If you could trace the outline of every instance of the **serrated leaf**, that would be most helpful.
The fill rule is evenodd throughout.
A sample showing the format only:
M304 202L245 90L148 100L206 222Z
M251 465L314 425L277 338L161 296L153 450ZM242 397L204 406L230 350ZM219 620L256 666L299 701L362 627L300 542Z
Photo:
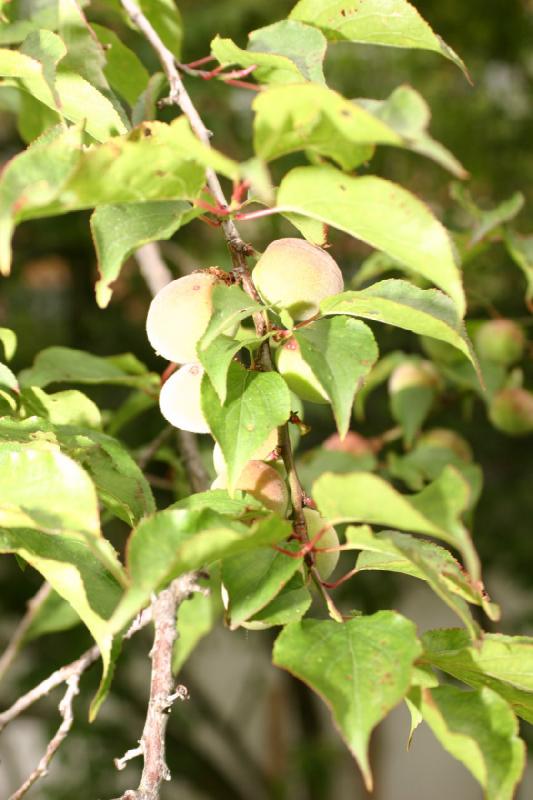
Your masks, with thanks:
M368 790L372 789L372 778L368 756L368 742L372 730L408 692L414 659L421 653L414 624L395 612L381 611L371 616L354 618L342 624L331 621L306 620L286 626L276 641L273 654L274 664L288 671L309 685L329 706L334 720L348 746L359 764Z
M108 629L108 621L123 592L113 575L105 569L86 543L67 534L52 536L45 535L35 530L24 529L20 530L0 530L0 551L15 553L42 574L59 595L68 602L86 625L99 647L103 664L102 688L109 680L112 667L112 656L113 642ZM93 704L93 717L98 707Z
M324 84L323 61L326 53L327 43L322 33L314 27L295 21L283 20L272 25L250 32L247 50L240 49L231 39L224 39L217 35L211 44L211 50L216 59L224 66L236 65L244 68L254 66L253 76L258 82L275 84L290 83L300 83L304 81L311 81Z
M487 688L467 692L451 686L441 686L434 689L422 689L418 696L412 695L422 715L443 747L462 763L471 772L483 789L486 800L512 800L515 789L521 777L525 764L525 745L519 737L517 720L506 702L499 695Z
M449 551L431 542L424 541L398 531L384 531L374 534L368 526L350 527L346 530L346 545L362 551L357 560L356 565L358 571L373 570L398 572L426 581L432 590L460 617L473 639L479 638L479 630L463 600L481 607L493 621L499 619L499 608L489 600L480 581L473 582Z
M271 516L257 522L250 527L209 510L191 511L176 509L159 512L150 518L143 520L130 536L127 552L127 564L131 585L124 596L111 621L112 631L119 631L149 600L152 593L162 588L175 578L186 572L198 569L222 558L274 543L288 537L292 529L290 523L279 518Z
M296 555L301 546L297 541L284 544L284 549L294 553L292 557L271 548L257 548L250 552L224 559L222 563L222 582L228 594L229 600L227 611L230 627L233 631L270 603L298 570L302 565L302 558Z
M112 294L112 285L119 275L123 263L137 248L149 242L167 240L179 229L201 213L201 209L194 209L189 203L181 201L162 201L160 202L132 203L121 205L103 205L96 208L91 217L90 226L98 260L99 278L96 285L96 297L98 305L103 309L107 306Z
M339 316L332 319L319 320L294 332L295 337L299 344L302 357L309 366L330 399L339 434L343 439L348 431L355 394L378 357L378 348L371 330L365 324L346 317Z
M391 182L375 176L352 177L330 167L300 167L292 170L282 179L277 198L277 205L306 236L307 218L311 221L311 236L315 238L317 223L329 225L344 231L393 257L410 269L422 275L448 294L455 302L460 316L464 316L465 300L460 271L457 265L451 239L446 230L425 204L405 189Z
M212 569L210 579L199 579L198 583L205 590L193 594L181 603L178 610L177 626L178 637L174 646L172 665L172 670L175 675L179 672L201 639L209 634L222 615L223 607L220 592L220 574L213 575Z
M229 177L237 177L237 165L212 149L202 144L193 133L186 118L182 115L168 125L160 122L144 122L126 136L113 138L103 144L83 147L79 130L73 128L51 131L36 141L31 147L8 163L0 179L0 270L5 274L9 271L10 261L9 244L15 225L24 220L60 214L75 210L109 204L134 203L156 200L194 200L202 190L205 180L205 168L209 166ZM104 173L107 181L100 180Z
M395 326L448 343L465 355L479 374L479 366L463 322L459 317L452 301L438 290L430 289L421 289L405 281L397 279L388 279L374 284L368 288L358 291L349 291L321 301L321 313L325 315L336 314L347 314Z
M105 48L105 59L104 74L110 86L122 96L130 106L134 105L138 98L146 89L150 75L140 60L134 52L124 45L115 32L101 25L91 23L91 27L100 42Z
M467 483L453 467L447 466L437 480L415 495L403 495L380 477L367 473L356 473L345 475L324 474L313 485L312 494L322 515L333 524L343 522L362 522L424 534L441 539L459 550L474 581L479 580L480 574L479 561L468 533L461 521L461 516L468 504L469 492Z
M477 688L487 686L505 698L511 705L518 716L533 724L533 637L521 636L510 636L486 633L479 644L473 645L463 630L459 629L428 630L422 637L424 649L423 660L471 686Z
M145 367L140 371L127 370L117 365L113 357L99 357L83 351L65 347L50 347L39 352L31 368L23 370L19 375L20 384L24 387L36 386L41 388L56 383L104 384L129 386L142 388L146 391L151 389L156 394L160 379L153 373L149 373Z
M462 60L431 28L414 6L405 0L316 0L300 0L290 13L290 18L299 20L314 25L322 30L328 39L335 41L349 41L358 43L427 50L436 52L455 63L469 80L468 72Z
M266 440L273 429L285 423L290 415L290 394L287 386L279 374L274 372L264 373L246 369L240 364L233 362L230 366L227 379L227 397L222 405L209 377L205 375L202 382L202 408L212 434L220 446L228 469L228 488L231 494L245 465L252 457L254 453Z
M300 620L312 604L312 597L301 573L296 573L281 590L275 598L243 624L244 628L271 627L285 625Z
M521 236L517 232L507 229L505 233L504 240L506 246L509 254L513 260L522 271L526 280L526 302L529 308L533 310L533 236Z

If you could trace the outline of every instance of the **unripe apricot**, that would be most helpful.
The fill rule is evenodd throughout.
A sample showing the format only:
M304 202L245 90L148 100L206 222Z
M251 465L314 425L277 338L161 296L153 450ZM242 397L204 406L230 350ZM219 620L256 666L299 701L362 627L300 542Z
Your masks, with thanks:
M199 271L170 282L159 291L152 300L148 313L146 325L147 335L152 347L167 360L182 364L198 362L196 346L206 329L212 313L212 292L215 285L221 281L209 271Z
M307 363L302 357L300 348L296 339L292 337L285 342L278 349L275 356L277 368L291 390L303 400L320 404L330 403L329 398Z
M210 430L201 407L201 385L204 369L198 364L186 364L171 375L162 387L160 395L160 409L163 416L175 427L195 433L209 433Z
M254 453L251 460L256 461L260 461L267 460L270 455L276 450L278 443L278 434L276 428L271 431L266 440ZM213 465L218 476L227 474L227 468L220 445L216 442L213 449Z
M499 391L493 398L489 410L489 418L496 428L511 435L526 435L533 432L533 393L521 388L510 388Z
M434 447L441 447L452 451L461 459L466 462L472 462L472 451L467 441L453 430L441 428L436 428L427 431L419 438L419 444Z
M439 383L439 374L431 362L427 361L406 361L394 369L389 379L389 390L391 394L395 394L405 389L422 386L434 389L438 387Z
M316 510L305 508L303 512L307 526L309 540L312 540L319 532L325 528L325 530L316 543L317 548L339 547L339 539L336 530ZM314 554L315 560L315 565L320 576L324 581L328 578L336 567L339 557L339 550L331 552L317 552Z
M288 491L285 483L276 470L263 462L258 460L252 460L247 463L236 484L236 488L249 493L258 500L267 508L284 517L288 506ZM218 476L212 484L210 489L227 489L227 477L223 474Z
M484 323L478 328L475 334L475 343L477 351L480 357L508 367L522 358L525 345L525 338L522 328L512 320L504 319L495 319Z
M303 239L285 238L271 242L258 261L253 272L253 279L256 287L265 302L277 310L286 309L294 320L306 320L316 315L319 311L319 303L326 298L342 292L344 287L342 274L336 262L327 252Z

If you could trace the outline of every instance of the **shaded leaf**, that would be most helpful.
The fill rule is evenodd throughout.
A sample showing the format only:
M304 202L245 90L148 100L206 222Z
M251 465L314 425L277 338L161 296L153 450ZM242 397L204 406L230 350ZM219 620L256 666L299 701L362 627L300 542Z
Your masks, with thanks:
M290 413L290 394L287 386L279 374L274 372L263 373L246 369L234 361L229 368L227 382L227 397L222 405L210 379L205 375L202 382L202 408L210 429L221 448L228 470L228 488L231 494L245 465L252 457L254 453L266 440L270 432L287 421Z
M208 635L222 615L223 607L220 595L220 576L212 571L209 580L199 579L198 583L206 592L196 592L180 604L177 619L177 627L178 637L175 643L172 664L172 670L175 675L179 672L201 639Z
M242 625L247 628L262 627L272 627L291 623L300 620L312 604L312 596L306 585L302 574L298 572L289 580L273 600Z
M104 74L110 86L122 96L130 106L134 105L140 94L145 91L150 77L148 72L140 60L134 52L124 45L115 32L101 25L91 23L91 27L100 42L105 48L105 59Z
M456 64L468 79L468 73L464 64L458 55L435 33L413 5L404 0L324 0L300 0L292 10L289 17L317 26L332 41L350 41L359 43L428 50L439 53Z
M525 764L525 746L518 736L518 726L516 718L506 702L499 695L487 688L476 691L467 692L451 686L442 686L432 689L423 689L414 701L424 718L443 747L464 764L483 788L485 800L512 800L515 789L521 777ZM411 701L417 695L411 695Z
M459 629L428 630L422 637L424 649L423 660L475 688L488 687L502 696L511 705L518 716L533 724L533 637L521 636L510 636L486 633L479 644L473 646L464 630Z
M371 330L364 323L345 317L339 316L332 319L318 320L311 325L295 331L294 335L299 344L302 357L309 366L330 399L339 434L343 439L348 431L355 394L378 357L378 348Z
M169 239L176 231L201 213L201 209L193 209L189 203L181 201L158 201L143 203L131 203L123 205L102 205L97 207L91 217L91 230L98 260L99 278L96 285L96 297L98 305L103 309L107 306L112 294L114 281L118 278L123 262L139 247L150 242Z
M457 202L473 217L474 223L469 243L469 247L475 246L489 234L504 223L514 219L523 207L525 200L524 196L519 192L515 193L496 207L487 211L478 207L467 188L463 184L451 183L451 196Z
M446 230L425 204L406 190L388 181L374 176L352 177L330 167L300 167L292 170L282 180L278 193L277 202L280 209L306 236L308 231L307 217L311 219L310 236L316 239L317 222L340 229L386 253L414 271L422 275L451 296L461 317L465 313L465 301L460 272L457 265L451 240Z
M150 22L168 49L179 59L181 52L181 48L183 36L183 29L181 16L178 8L176 4L173 0L138 0L138 5Z
M76 425L88 428L101 429L102 425L100 411L97 405L83 393L77 390L67 390L48 394L38 387L32 386L23 390L22 398L27 412L33 413L46 419L54 425Z
M272 25L250 32L247 50L240 49L231 39L224 39L218 36L211 42L211 50L216 59L224 66L236 65L244 68L254 66L253 76L258 82L276 84L309 81L324 84L323 61L326 53L327 43L322 33L314 27L293 20L283 20Z
M414 624L395 612L381 611L371 616L354 618L342 624L331 621L306 620L288 625L276 640L273 653L274 664L286 670L309 685L329 706L334 720L348 746L359 764L368 789L372 789L372 778L368 756L368 742L372 730L405 695L410 684L413 663L421 651Z
M510 255L513 260L522 271L525 277L527 286L526 293L526 302L530 309L533 309L533 236L521 236L514 231L508 229L505 233L504 241Z

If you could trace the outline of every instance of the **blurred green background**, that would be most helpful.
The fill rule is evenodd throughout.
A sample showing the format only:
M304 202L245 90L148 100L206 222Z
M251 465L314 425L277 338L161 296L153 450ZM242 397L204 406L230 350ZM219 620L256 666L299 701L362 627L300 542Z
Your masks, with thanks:
M176 780L162 793L164 798L319 800L365 797L350 760L320 706L300 684L268 667L272 634L229 634L221 629L195 655L181 677L191 691L192 701L174 709L169 728L169 762ZM471 173L469 186L478 205L489 208L520 189L527 200L516 225L530 234L533 195L533 5L530 0L417 1L416 6L439 34L464 58L473 77L474 87L448 62L429 53L339 44L330 48L325 71L330 85L349 97L386 97L398 84L409 83L427 99L432 109L431 134L450 149ZM130 351L158 372L164 368L147 343L143 326L150 297L133 261L125 267L108 310L99 310L94 300L95 261L86 212L24 224L16 232L14 274L0 285L0 324L17 330L20 342L13 369L27 367L41 348L59 343L104 355ZM505 611L499 631L533 634L533 608L528 600L533 586L533 438L511 439L492 428L481 399L452 392L435 409L428 425L451 427L466 436L484 473L484 490L474 518L474 539L484 564L488 587ZM51 777L27 796L49 800L106 800L131 783L135 761L123 777L111 765L139 737L146 705L149 639L144 634L128 644L110 698L95 725L86 724L86 708L97 679L96 670L83 680L75 731L59 755ZM185 26L184 62L203 57L217 32L245 46L247 32L286 16L293 4L282 0L183 0L179 3ZM532 321L524 302L524 279L497 241L464 267L470 318L483 319L495 312L521 321L531 340ZM242 161L251 156L251 92L188 78L187 85L220 150ZM449 199L449 176L433 163L411 153L382 148L369 166L371 171L401 183L425 199L448 226L462 228L465 214ZM89 636L79 627L30 643L0 690L3 706L89 645ZM57 722L57 698L43 702L2 737L2 755L7 784L15 783ZM221 233L197 220L178 233L162 250L175 274L216 264L230 266ZM339 593L341 605L367 611L413 603L409 582L379 573L360 577ZM1 598L0 640L5 642L40 580L29 568L22 572L13 558L0 560ZM389 734L378 734L374 742L378 800L441 796L417 782L415 772L394 772ZM108 22L154 72L157 67L152 54L138 34L120 25L118 16L99 0L88 11L90 19ZM377 436L393 426L385 388L372 393L365 420L353 425L365 437ZM349 282L370 250L344 235L333 235L333 252ZM294 233L287 223L273 218L241 226L243 236L260 251L273 238ZM138 448L162 428L159 413L155 408L123 431L127 444ZM23 147L13 116L0 111L0 165ZM399 331L376 331L383 351L421 352L417 338ZM333 432L330 414L308 410L312 431L300 444L303 452ZM464 771L445 760L443 797L448 797ZM124 396L100 390L95 396L104 408L116 408ZM468 776L458 790L460 798L480 797ZM274 181L300 155L274 164ZM523 365L526 386L533 386L530 357ZM170 491L158 490L161 508L174 498ZM164 484L170 468L162 463L157 475ZM429 788L438 767L427 766ZM456 624L441 617L428 624ZM407 727L400 743L393 746L403 751ZM125 536L121 526L112 535Z

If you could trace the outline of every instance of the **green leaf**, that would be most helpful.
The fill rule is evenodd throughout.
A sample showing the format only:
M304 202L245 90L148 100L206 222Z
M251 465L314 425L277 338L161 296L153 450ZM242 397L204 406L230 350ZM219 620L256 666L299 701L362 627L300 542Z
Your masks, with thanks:
M291 12L290 17L317 26L331 41L349 41L358 43L416 49L423 49L436 52L455 63L468 79L468 73L464 64L460 58L431 28L421 16L415 7L405 0L335 0L300 0Z
M0 530L0 551L15 553L42 574L59 595L67 601L85 624L99 647L103 664L103 673L100 690L91 708L91 717L95 716L98 707L103 698L103 688L110 682L113 660L113 642L108 629L108 620L120 598L122 590L113 575L103 567L101 562L93 553L87 543L66 534L59 536L48 536L34 530L24 529L20 530ZM76 502L79 497L73 497L72 502Z
M451 197L467 211L474 220L474 224L469 242L469 247L473 247L481 241L490 233L499 227L504 223L514 219L523 207L525 199L522 193L517 192L493 209L486 211L478 207L467 188L463 184L451 183Z
M145 367L141 372L133 372L116 365L112 357L99 357L81 350L63 347L50 347L39 352L32 367L22 371L19 375L20 384L24 387L45 387L51 384L60 383L101 384L132 386L154 391L156 394L159 384L159 378L153 373L147 372Z
M71 71L60 69L56 72L57 65L64 60L67 52L63 40L51 31L33 31L25 41L21 51L7 50L0 50L0 77L7 78L7 84L20 88L52 110L57 112L67 120L84 126L87 133L98 141L105 141L112 136L125 133L127 129L124 119L108 98L80 75Z
M83 466L92 478L101 501L111 512L129 525L135 525L145 516L155 511L155 503L151 489L142 471L122 444L112 437L99 432L67 427L57 429L58 440L66 452Z
M468 533L459 518L467 506L469 498L469 491L467 483L453 467L447 466L438 479L417 494L409 496L401 494L382 478L368 473L356 473L345 475L325 474L314 483L312 494L322 515L334 525L341 522L364 522L424 534L441 539L459 550L463 556L473 581L479 580L480 575L479 562Z
M424 541L398 531L384 531L374 534L368 526L351 527L346 530L346 544L362 551L357 560L356 566L358 571L373 570L398 572L426 581L430 587L462 620L473 639L479 638L479 630L463 600L482 607L492 621L499 619L499 607L490 602L480 581L473 582L449 551L431 542Z
M91 23L91 27L100 42L105 48L106 63L104 67L104 74L111 87L119 93L130 106L134 106L138 98L146 89L150 75L140 60L134 52L124 45L115 32L103 26Z
M270 548L258 548L250 552L224 559L222 563L222 582L230 597L227 612L230 628L234 630L269 604L302 566L302 558L296 555L292 557ZM296 554L302 546L297 542L288 542L283 548Z
M330 225L346 232L395 258L410 269L422 275L451 296L456 304L460 315L464 317L465 301L460 272L456 262L451 240L446 230L425 204L406 190L388 181L374 176L350 177L335 169L327 167L300 167L292 170L282 180L278 193L277 202L280 209L306 235L309 217L311 221L310 235L316 239L316 223Z
M179 59L181 54L181 50L183 35L183 29L181 16L178 8L173 0L139 0L138 6L148 19L168 49Z
M517 720L506 702L499 695L487 688L476 691L467 692L451 686L442 686L432 689L421 689L417 698L414 693L410 699L415 702L424 718L443 747L462 763L472 774L483 788L485 800L512 800L514 792L523 772L525 764L525 745L519 737Z
M266 512L261 502L251 495L237 490L234 497L230 497L226 490L217 489L193 494L186 497L169 506L169 509L183 509L191 511L209 510L244 521L257 518Z
M23 390L22 397L26 410L43 417L55 425L76 425L88 428L100 429L102 425L100 411L97 405L89 398L78 390L67 390L49 394L37 387L33 386Z
M327 46L326 40L322 33L315 28L296 21L283 20L269 26L250 32L247 50L240 49L231 39L224 39L218 36L211 42L211 50L216 59L224 66L236 65L244 68L254 66L253 76L258 82L269 84L300 83L304 81L311 81L324 84L323 63Z
M331 319L319 320L294 332L304 360L309 366L330 399L339 434L343 439L348 431L355 394L378 357L378 349L372 332L365 324L347 317L338 316Z
M24 635L23 643L26 643L48 634L68 630L80 624L81 620L78 614L70 604L55 591L51 591L39 606L35 615L33 616L29 626Z
M298 572L288 581L275 598L243 624L243 627L253 629L285 625L300 620L312 604L312 596L306 585L302 574Z
M190 511L179 509L161 511L140 523L130 536L127 552L127 564L131 585L124 596L111 621L111 629L117 633L148 602L152 593L161 589L178 576L192 570L202 568L222 558L275 543L288 537L292 529L290 523L273 516L258 521L250 527L209 510Z
M298 457L297 463L298 475L307 492L311 494L311 487L315 480L326 472L345 474L357 471L373 472L377 465L376 459L370 449L357 455L351 452L328 450L322 447L318 447L307 451Z
M434 159L460 177L465 177L465 171L451 154L426 134L430 114L424 100L411 87L401 87L387 100L382 102L366 100L350 101L326 86L310 85L274 86L259 94L252 104L256 113L254 124L254 147L258 155L266 160L272 160L284 155L304 149L309 154L331 158L344 170L350 171L372 156L374 143L408 148Z
M485 634L481 642L473 645L464 631L460 629L429 630L423 635L424 661L433 665L444 672L475 688L488 687L498 693L511 705L518 716L533 724L533 637L521 636L508 636L501 634Z
M522 271L525 277L527 286L526 293L526 302L529 308L533 310L533 236L521 236L514 231L507 229L504 237L504 241L510 256L517 265Z
M407 85L402 85L395 89L386 100L381 101L364 98L355 101L400 136L403 146L417 153L433 160L459 178L467 178L468 174L462 165L447 149L428 134L428 129L431 116L429 106L421 95L411 87Z
M322 301L321 310L323 315L338 314L347 314L379 322L408 330L420 335L427 336L450 344L468 358L479 374L479 366L463 322L459 317L452 301L438 290L432 289L421 289L405 281L394 279L388 279L374 284L368 288L358 291L348 291Z
M32 528L52 534L64 532L77 532L95 537L100 536L98 505L95 489L87 473L74 461L61 452L57 446L44 442L31 444L4 441L0 453L0 473L2 488L2 505L0 509L0 526L15 528Z
M1 387L15 393L19 393L19 386L16 375L12 371L9 367L2 363L0 363L0 387Z
M139 247L150 242L169 239L178 229L203 212L199 209L193 209L190 204L182 201L163 201L159 202L133 203L122 205L103 205L96 208L91 217L91 230L98 260L99 278L96 285L96 298L99 306L104 309L111 299L114 281L118 278L123 262Z
M290 414L290 394L287 386L279 374L274 372L263 373L246 369L234 361L229 368L227 382L227 397L222 405L210 379L205 375L202 382L202 408L212 434L220 446L228 469L228 489L231 494L246 463L250 460L254 453L266 440L270 432L287 421Z
M220 576L211 574L210 579L199 579L198 583L206 592L196 592L180 604L178 612L177 625L178 636L174 648L172 670L175 675L179 672L201 639L209 634L222 615L223 607L220 595Z
M38 139L31 147L8 163L0 178L0 269L8 273L10 263L9 244L14 226L20 221L64 213L75 210L109 204L132 203L156 200L191 200L197 197L205 184L205 168L210 167L230 177L237 178L237 165L212 149L202 144L193 133L186 118L182 115L168 125L161 122L145 122L125 137L115 137L104 144L83 147L79 129L55 130ZM100 179L105 173L106 181Z
M4 0L0 5L0 22L3 22L2 14L7 24L0 25L0 44L16 44L22 42L31 31L41 29L57 30L58 24L58 0L29 0L23 3L16 0Z
M381 611L371 616L354 618L342 624L331 621L306 620L286 626L276 641L273 654L274 664L288 671L311 687L329 706L335 723L361 768L367 788L372 789L372 778L368 757L368 742L372 730L408 692L414 659L421 653L414 624L395 612Z

